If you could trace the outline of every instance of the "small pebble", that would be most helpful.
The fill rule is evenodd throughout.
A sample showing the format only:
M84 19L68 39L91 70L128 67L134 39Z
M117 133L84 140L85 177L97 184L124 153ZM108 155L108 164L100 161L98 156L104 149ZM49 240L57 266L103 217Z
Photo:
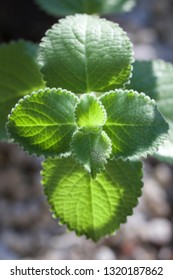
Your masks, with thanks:
M168 220L161 218L155 218L151 220L147 222L146 221L145 227L141 228L141 239L146 242L150 242L156 245L162 246L167 244L172 240L173 236L173 228L171 224Z
M95 254L94 259L97 260L116 260L117 258L115 254L110 248L105 246L102 246L98 248Z

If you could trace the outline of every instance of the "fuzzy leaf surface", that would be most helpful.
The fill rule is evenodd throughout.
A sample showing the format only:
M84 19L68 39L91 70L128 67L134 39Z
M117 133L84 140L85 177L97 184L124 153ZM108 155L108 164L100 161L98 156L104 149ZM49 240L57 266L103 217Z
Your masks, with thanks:
M101 14L118 12L122 12L131 10L134 5L136 1L134 0L81 0L77 0L73 1L65 0L35 0L38 5L45 11L50 14L56 16L63 16L72 14L77 13L83 13L92 14L97 13Z
M111 91L102 96L101 96L100 100L104 107L107 112L107 119L103 129L108 135L112 142L112 152L114 157L117 158L121 157L124 159L128 158L131 159L135 159L146 155L154 152L163 141L166 137L168 129L168 125L158 110L154 101L144 94L140 94L132 90L127 91L118 90L114 90L116 91Z
M125 162L121 160L113 161L109 161L105 170L100 173L95 180L78 165L75 161L70 158L64 158L60 159L47 159L43 164L43 170L42 174L43 178L42 184L49 203L55 216L60 219L62 223L66 224L70 230L75 230L78 235L83 235L96 241L104 236L112 233L119 228L120 224L125 222L128 215L131 215L133 207L136 206L138 197L141 195L141 190L142 184L141 180L142 174L142 166L141 162Z
M106 112L100 101L96 99L93 95L83 95L77 105L75 111L75 115L76 123L79 128L84 127L97 127L101 126L105 123L106 119Z
M107 162L106 159L110 157L111 151L111 142L109 138L104 131L99 130L93 131L87 131L84 129L76 132L73 136L71 146L72 153L79 163L81 163L90 174L91 174L92 178L96 178L96 174L102 169Z
M160 60L155 60L153 61L136 61L134 64L133 75L130 83L128 87L144 92L152 98L156 100L158 108L168 122L170 128L169 133L169 138L163 147L160 147L158 151L155 155L161 159L166 161L173 162L173 64Z
M58 24L53 25L51 29L47 31L46 36L42 40L40 47L40 51L38 59L45 80L48 87L61 87L76 93L104 92L107 90L123 87L125 83L127 83L131 74L131 64L133 60L132 55L132 46L125 32L120 28L118 24L108 21L105 19L101 19L96 16L83 15L68 16L64 19L61 19Z
M37 46L29 42L22 41L18 41L0 45L0 104L1 108L0 113L0 140L7 139L5 124L7 120L7 117L11 110L20 98L34 90L40 89L45 87L38 65L36 61L37 51L38 50Z
M7 125L8 130L12 138L21 145L31 154L34 153L39 156L41 155L54 157L62 154L70 152L70 142L72 135L76 128L74 121L74 109L77 102L77 97L73 94L65 90L59 89L47 89L35 92L21 100L13 110L9 118Z

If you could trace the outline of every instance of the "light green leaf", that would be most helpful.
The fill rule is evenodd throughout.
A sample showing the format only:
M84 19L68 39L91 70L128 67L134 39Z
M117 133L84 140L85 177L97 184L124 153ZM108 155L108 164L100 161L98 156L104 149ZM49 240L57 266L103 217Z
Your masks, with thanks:
M80 100L76 107L75 112L75 117L77 125L79 128L84 127L96 127L103 126L106 120L106 112L100 101L94 96L92 95L83 95L80 99Z
M35 0L38 5L44 10L48 13L55 16L63 16L76 13L83 13L92 14L97 13L101 14L119 12L127 11L131 10L134 5L136 1L134 0L75 0L71 1L67 0Z
M73 136L71 146L72 153L75 158L82 164L89 173L91 173L92 178L96 178L96 174L102 169L107 162L106 159L110 157L111 151L111 142L109 138L106 134L106 133L100 130L90 131L84 129L77 131Z
M36 61L37 50L37 46L31 43L23 41L18 41L0 45L0 104L1 108L0 113L0 139L6 139L7 137L5 129L5 124L7 120L7 117L11 110L19 99L23 96L35 90L45 87L38 65Z
M41 70L49 87L61 87L76 93L99 92L104 92L107 90L123 87L124 84L127 83L131 74L132 52L132 46L125 32L117 24L95 16L81 15L74 15L60 20L58 24L53 25L52 29L48 30L40 45L40 52L38 60L41 66Z
M98 175L96 179L94 180L77 164L70 158L64 158L60 159L48 159L43 164L43 170L42 174L43 178L42 184L49 203L56 217L60 218L61 222L66 224L70 230L75 230L78 235L85 235L95 241L106 235L111 234L119 228L120 224L125 222L128 215L131 215L133 207L136 206L138 197L141 195L141 190L142 184L141 180L142 174L142 166L141 162L125 162L121 160L115 161L109 161L104 171Z
M46 88L45 90L41 90L37 92L33 92L30 96L27 96L19 102L9 117L9 121L7 125L8 130L14 140L24 147L30 154L34 153L39 156L41 155L54 157L66 153L70 153L70 143L72 135L76 129L76 126L74 122L74 109L78 99L74 94L65 90L59 89L50 89Z
M158 153L154 155L160 159L173 162L173 103L173 64L159 60L153 61L137 61L134 63L133 76L130 85L127 87L137 90L145 92L146 94L155 99L157 104L158 108L168 122L170 128L169 133L169 138L167 143L166 141L164 146L159 148Z
M104 107L107 112L107 120L103 128L111 140L112 144L113 156L116 158L122 157L124 159L128 158L133 159L150 154L156 151L158 147L165 139L167 134L168 126L166 122L163 118L159 111L158 111L154 101L144 94L140 94L132 90L127 91L119 90L114 90L116 91L111 91L100 97L100 99Z

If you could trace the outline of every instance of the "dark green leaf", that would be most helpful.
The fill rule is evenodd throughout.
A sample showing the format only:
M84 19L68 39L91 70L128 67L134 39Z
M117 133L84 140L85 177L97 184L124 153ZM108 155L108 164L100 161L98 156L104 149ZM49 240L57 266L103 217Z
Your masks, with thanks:
M23 41L18 41L16 42L12 42L8 44L2 44L0 47L0 104L1 108L0 115L0 139L6 139L7 137L5 129L5 124L7 120L7 117L11 110L20 98L34 90L40 89L45 87L38 65L36 62L37 46L31 43Z
M44 10L48 13L55 16L63 16L76 13L83 13L92 14L97 13L101 14L127 11L131 10L134 5L136 1L137 0L84 0L35 0L38 5Z
M169 133L169 138L167 142L165 142L164 146L159 148L159 149L155 156L161 159L166 161L173 162L173 64L160 60L156 60L154 61L137 61L134 63L133 76L131 82L127 87L140 91L144 92L152 98L156 100L158 108L168 122L170 128Z

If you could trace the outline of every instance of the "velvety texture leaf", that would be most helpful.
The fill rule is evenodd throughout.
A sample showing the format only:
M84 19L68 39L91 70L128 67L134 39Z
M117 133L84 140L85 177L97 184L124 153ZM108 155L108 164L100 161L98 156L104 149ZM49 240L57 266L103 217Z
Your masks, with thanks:
M141 157L154 152L163 141L166 137L168 129L168 125L158 110L154 101L144 94L140 94L132 90L127 91L119 90L114 90L116 91L111 91L100 97L100 100L107 112L107 120L103 128L111 140L112 144L113 156L116 158L122 157L124 159L128 158L132 159Z
M103 126L106 120L106 112L100 101L96 99L97 98L92 95L83 95L80 99L80 100L76 107L75 111L75 115L76 123L79 128L84 127L96 127Z
M57 16L63 16L72 14L77 13L83 13L92 14L97 13L101 14L118 12L122 12L131 10L134 5L136 1L134 0L81 0L75 0L71 1L67 0L35 0L35 1L43 10L52 15Z
M75 230L78 235L85 235L95 241L106 235L113 233L117 229L119 228L120 224L125 222L128 215L131 215L133 207L137 204L137 200L141 193L142 181L141 183L142 171L142 166L141 162L125 162L121 160L115 161L109 161L105 170L100 173L94 181L78 164L77 164L70 158L64 158L60 159L48 159L43 164L43 173L42 171L44 191L55 217L60 218L61 222L66 224L70 230Z
M160 60L156 60L154 61L136 61L134 64L133 74L131 83L127 86L136 90L141 91L148 95L152 98L156 100L158 108L163 115L166 119L168 123L170 128L169 133L169 138L163 147L160 147L156 156L163 160L169 161L173 162L173 103L173 64Z
M78 15L74 15L60 20L58 24L53 25L51 29L46 32L46 37L43 38L40 47L39 62L41 66L41 70L49 87L60 87L75 92L73 93L101 92L112 89L123 87L124 84L127 83L131 74L132 52L132 46L125 32L120 28L118 24L96 17L98 16Z
M72 153L75 158L84 166L87 171L91 174L92 178L95 178L97 173L102 169L107 162L106 159L110 157L111 151L111 142L109 138L106 134L106 133L100 130L90 131L88 131L84 129L77 131L73 136L71 146Z
M52 157L59 156L62 154L70 152L70 143L72 135L76 129L76 126L74 122L74 109L78 99L74 94L65 90L59 89L47 89L35 92L21 100L13 110L9 117L9 121L7 125L8 130L12 138L21 145L31 154L34 153L37 155L52 156Z
M0 104L1 108L0 113L0 139L7 139L5 124L7 120L7 117L11 110L20 98L29 93L40 88L45 88L44 84L38 65L36 61L37 51L37 46L29 42L22 41L18 41L0 45Z

